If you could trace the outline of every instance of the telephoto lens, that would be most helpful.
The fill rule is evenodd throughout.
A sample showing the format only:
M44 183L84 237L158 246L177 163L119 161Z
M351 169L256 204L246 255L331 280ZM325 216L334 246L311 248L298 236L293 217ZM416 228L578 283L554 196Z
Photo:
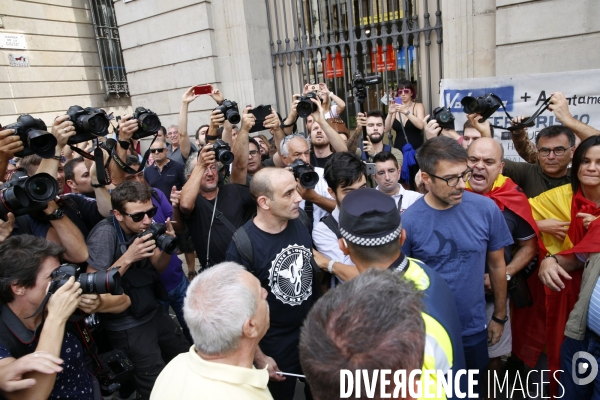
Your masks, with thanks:
M295 178L299 179L300 183L304 188L309 189L313 189L319 181L319 175L314 171L313 167L301 160L297 158L290 166Z
M115 295L120 295L124 293L121 281L121 276L116 268L105 271L100 271L92 273L79 273L79 266L66 263L61 265L51 273L52 281L48 292L54 293L68 281L71 276L75 276L77 282L79 282L82 290L82 294L104 294L109 293Z
M231 165L234 160L234 156L230 149L230 146L224 141L218 138L213 145L212 149L215 153L215 158L220 162L225 165Z

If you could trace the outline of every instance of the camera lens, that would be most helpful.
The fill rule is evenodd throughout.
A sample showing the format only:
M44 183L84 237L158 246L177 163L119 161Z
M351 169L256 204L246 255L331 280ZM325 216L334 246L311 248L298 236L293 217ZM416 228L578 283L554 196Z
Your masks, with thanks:
M444 111L437 116L438 121L442 123L447 123L450 119L450 115Z
M309 189L313 189L319 181L319 177L317 173L313 171L307 171L309 170L300 173L300 184L305 188Z
M28 142L29 146L34 152L36 154L43 158L50 158L54 155L57 142L56 138L51 134L46 131L42 131L33 129L31 129L27 132L28 138Z
M300 100L296 108L297 112L299 116L305 118L312 114L314 105L310 100L305 98L305 99Z
M220 162L225 165L231 165L234 160L234 156L232 152L226 149L218 149L216 153L216 157L219 161Z
M147 132L156 133L160 128L160 121L157 115L153 113L143 113L138 120L140 126L143 131Z
M19 186L14 186L0 192L0 213L5 215L9 212L14 212L16 210L24 208L29 207L30 203L29 197L27 195L25 190Z
M161 249L168 254L174 254L178 249L178 238L174 237L164 234L161 235L156 238L156 245Z
M242 120L238 111L233 109L228 109L225 116L226 116L227 120L232 124L237 124Z
M37 202L47 202L55 198L58 193L58 182L48 174L44 173L39 173L28 178L24 183L24 188L28 196L33 200Z
M109 293L115 295L123 294L123 289L121 283L121 277L117 269L112 269L107 271L100 271L93 273L81 273L77 279L81 286L83 294L104 294Z
M82 118L83 120L83 124L84 129L89 131L91 133L96 136L106 136L108 133L109 122L105 115L97 113L90 116L86 116Z

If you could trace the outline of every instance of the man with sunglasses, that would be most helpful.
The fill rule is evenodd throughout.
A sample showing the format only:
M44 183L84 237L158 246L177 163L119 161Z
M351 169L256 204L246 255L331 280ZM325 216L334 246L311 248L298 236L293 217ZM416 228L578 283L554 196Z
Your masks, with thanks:
M159 189L166 195L170 194L173 186L177 187L177 190L181 190L186 181L184 171L184 165L180 163L167 158L167 147L165 142L157 138L150 147L150 151L154 159L154 164L144 169L144 177L151 187Z
M159 300L165 300L167 294L158 274L165 271L172 256L161 251L149 234L139 237L137 236L148 229L153 222L157 209L152 203L151 191L149 187L136 181L126 181L117 186L111 194L114 215L99 223L90 233L88 240L89 255L87 272L104 271L118 267L122 278L125 293L121 300L130 304L125 311L117 313L106 312L101 314L102 323L112 346L117 349L122 349L132 361L135 366L134 381L142 398L149 398L154 382L165 365L178 354L188 351L189 345L183 336L182 332L159 304ZM174 231L168 219L166 235L174 236Z
M500 210L493 201L483 196L464 191L472 173L467 164L467 152L453 139L441 136L427 141L419 150L417 156L422 172L422 180L431 190L402 214L403 227L406 231L407 239L402 247L402 252L408 256L421 260L444 278L453 292L462 328L462 337L467 369L479 370L479 380L484 379L488 361L488 347L498 342L503 332L504 324L507 320L506 297L507 280L504 247L513 244L513 240ZM494 310L492 320L488 327L485 309L484 276L487 260L491 284L494 290Z

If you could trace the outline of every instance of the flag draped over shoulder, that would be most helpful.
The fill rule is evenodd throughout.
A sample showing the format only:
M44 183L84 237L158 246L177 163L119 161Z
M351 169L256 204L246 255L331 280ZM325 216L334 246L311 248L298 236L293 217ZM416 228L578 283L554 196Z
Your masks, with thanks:
M539 231L532 214L531 209L526 196L520 187L513 181L509 178L500 174L495 181L490 191L482 195L492 199L500 209L502 211L507 208L516 214L528 223L536 233L539 238ZM473 191L468 181L465 188L470 191Z
M564 330L569 314L577 301L581 285L582 269L570 273L572 280L563 280L565 288L558 292L553 291L542 284L537 274L532 275L528 280L534 303L533 307L521 309L513 314L513 326L519 327L513 334L513 352L529 366L534 367L542 350L546 346L550 371L560 370L560 347L564 339ZM600 222L591 223L587 231L583 226L582 218L575 217L579 212L600 215L600 211L595 204L584 198L580 188L574 196L570 183L545 192L538 196L529 200L535 220L555 219L560 221L571 222L566 238L562 242L551 234L541 233L540 260L547 254L562 254L596 252L600 251ZM551 393L557 396L558 390L556 382L551 382Z

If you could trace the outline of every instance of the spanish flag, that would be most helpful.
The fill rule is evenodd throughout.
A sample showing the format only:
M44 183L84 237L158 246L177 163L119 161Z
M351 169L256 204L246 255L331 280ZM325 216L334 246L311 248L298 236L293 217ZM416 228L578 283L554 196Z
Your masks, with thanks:
M565 288L559 292L552 291L542 284L536 273L527 280L535 304L530 308L524 308L513 314L513 326L518 327L513 333L513 352L529 366L534 367L542 350L546 345L549 367L552 371L560 370L560 348L564 339L564 330L569 314L577 301L581 283L582 269L570 273L572 281L563 280ZM566 238L562 242L551 234L541 233L540 260L547 254L562 254L596 252L600 252L600 223L594 221L586 232L582 219L575 216L581 212L600 216L600 210L594 203L584 198L580 188L574 196L571 185L567 184L545 192L538 196L529 200L535 220L555 219L560 221L571 222ZM558 390L556 382L551 380L551 393L557 396Z
M506 207L523 219L529 224L539 237L539 230L534 220L528 200L521 188L513 181L509 178L501 174L500 174L495 181L490 191L482 195L493 200L502 212ZM473 191L468 181L465 188L470 191Z

